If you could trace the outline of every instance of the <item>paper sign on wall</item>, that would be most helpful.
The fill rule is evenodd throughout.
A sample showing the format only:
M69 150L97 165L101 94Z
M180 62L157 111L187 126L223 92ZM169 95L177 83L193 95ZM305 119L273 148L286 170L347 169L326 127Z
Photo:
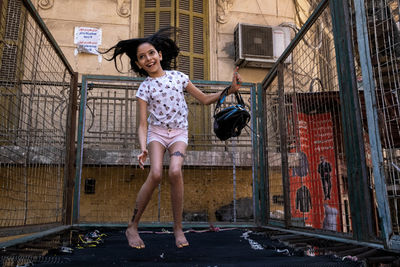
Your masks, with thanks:
M98 48L100 44L101 46L102 36L102 31L101 29L86 27L75 27L74 36L74 44L78 45L77 46L77 49L79 53L87 53L99 55Z

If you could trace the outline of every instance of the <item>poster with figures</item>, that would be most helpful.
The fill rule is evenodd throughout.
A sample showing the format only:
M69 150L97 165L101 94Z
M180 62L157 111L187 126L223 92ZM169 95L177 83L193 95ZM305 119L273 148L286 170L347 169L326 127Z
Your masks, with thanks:
M330 113L314 114L297 113L297 127L298 129L296 138L297 147L290 152L297 154L297 165L291 168L290 179L291 214L294 222L301 222L305 226L335 231L340 231L339 200L334 144L334 140L333 121Z

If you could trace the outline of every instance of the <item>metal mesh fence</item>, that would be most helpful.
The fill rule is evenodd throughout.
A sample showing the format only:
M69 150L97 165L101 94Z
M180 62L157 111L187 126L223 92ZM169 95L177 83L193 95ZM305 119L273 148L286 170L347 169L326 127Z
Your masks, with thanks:
M382 149L384 175L385 175L393 232L398 235L400 234L400 127L400 86L399 82L400 34L399 5L399 1L376 0L367 0L365 4L372 68L375 84L376 108L379 120L379 131ZM361 73L358 80L363 81Z
M302 36L279 64L275 65L262 85L264 110L255 115L259 129L265 128L262 138L266 148L257 146L262 142L247 127L239 137L221 143L212 132L214 105L204 106L188 96L187 101L190 107L189 122L189 146L183 171L185 179L184 222L253 222L255 212L262 217L265 207L267 219L278 224L332 234L355 232L353 221L359 213L350 207L352 197L349 192L348 163L351 155L345 153L346 137L344 131L349 114L343 114L338 74L331 14L326 0L320 11L306 27L301 29ZM28 0L2 0L0 4L0 229L3 233L12 227L61 223L71 211L67 206L72 206L71 181L71 142L75 127L71 119L73 86L76 76ZM124 77L84 76L82 83L81 127L78 154L74 213L78 222L99 223L125 223L131 216L136 195L147 176L148 164L144 171L138 168L136 157L139 151L136 133L137 118L135 93L142 79ZM374 232L379 236L381 220L390 217L392 230L389 234L399 235L400 229L399 209L400 159L400 107L398 79L398 61L400 50L399 2L386 0L364 0L376 103L373 107L378 115L382 162L374 162L372 154L378 148L370 146L371 126L367 118L368 109L364 95L362 68L356 34L357 22L352 11L351 26L361 113L361 132L367 171L367 193L371 195L371 207ZM154 194L141 221L152 223L172 221L168 175L168 154L164 160L164 179ZM375 208L382 204L375 187L377 179L373 170L378 164L383 170L386 184L385 195L389 204L390 215ZM204 81L193 81L202 91L211 92L222 90L229 83ZM242 93L248 106L256 107L254 84L245 84ZM349 10L354 10L353 1L349 1ZM263 172L264 162L267 176L264 182ZM226 105L234 101L230 97Z
M32 225L62 222L64 213L64 168L66 153L67 119L69 111L72 70L64 58L29 1L14 0L0 1L0 136L0 227L27 226Z
M330 10L326 7L304 33L283 64L279 65L276 70L276 74L270 76L265 88L266 128L266 137L270 211L269 218L290 226L337 232L351 232L351 220L347 186L347 177L342 126L342 120L336 64L336 58Z
M329 4L329 1L321 1L313 14L302 29L288 51L263 82L265 92L266 124L266 146L268 161L267 173L269 186L269 218L290 226L318 229L344 233L353 232L354 236L361 236L362 220L369 220L360 216L364 211L354 210L354 206L367 210L366 215L370 212L372 233L367 239L376 243L375 237L379 237L390 247L398 246L399 222L399 197L398 190L399 178L400 110L398 82L399 28L399 1L369 1L349 1L342 5ZM337 36L347 32L336 29L335 37L331 25L343 25L332 21L330 6L340 9L344 7L349 10L349 37L353 42L351 51L343 52L334 48L348 36ZM339 90L338 61L341 65L339 69L354 71L356 77L355 88L350 88L347 80L340 83L344 88ZM355 99L360 111L360 118L344 112L342 107L345 99L347 111ZM336 52L343 56L354 56L353 64L337 58ZM356 179L355 174L365 167L365 179ZM358 131L351 132L351 124L356 125L353 120L360 120ZM358 145L349 144L347 140L358 140ZM341 90L354 90L355 94L351 95ZM360 3L365 6L365 15L360 7ZM350 151L358 146L363 151ZM354 181L365 181L366 184L358 184ZM352 219L356 215L357 223L352 223ZM353 227L360 227L355 235ZM387 220L391 220L391 227L386 224ZM351 75L340 75L349 79Z
M80 117L85 119L80 133L83 138L81 156L81 175L76 182L80 185L80 197L75 208L79 210L78 222L95 223L125 223L131 218L137 193L147 177L149 169L149 160L144 171L140 169L136 157L140 152L137 134L138 118L136 92L142 79L138 78L95 76L83 76L82 96L88 94L85 106L81 105ZM186 98L189 108L189 141L183 169L185 187L184 200L184 222L253 222L253 204L252 169L253 163L251 129L245 128L240 136L224 142L218 140L213 131L214 104L209 106L203 105L187 94ZM164 223L173 221L172 216L168 175L169 156L167 151L164 160L164 169L162 182L155 191L140 221L150 223ZM229 83L205 81L192 81L203 92L214 92L224 89ZM246 83L240 91L244 100L250 109L250 90L254 85ZM235 103L233 96L229 96L224 105Z

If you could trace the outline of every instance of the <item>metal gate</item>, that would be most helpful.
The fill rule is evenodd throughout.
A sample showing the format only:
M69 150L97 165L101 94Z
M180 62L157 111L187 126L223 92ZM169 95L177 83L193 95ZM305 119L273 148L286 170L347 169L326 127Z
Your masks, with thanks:
M73 108L76 103L76 75L30 1L26 0L0 0L0 228L2 236L33 232L61 225L68 221L68 202L68 179L71 169L70 150L74 145Z
M399 174L399 156L400 108L396 49L398 48L399 30L398 1L321 1L302 28L297 32L294 39L263 82L259 94L264 105L265 129L263 133L265 145L266 208L266 223L289 228L297 228L315 233L376 243L395 249L399 247L399 216L397 186Z
M139 169L136 155L140 154L137 136L137 103L135 95L142 78L98 76L83 76L78 127L77 165L74 205L74 221L82 223L126 223L132 215L136 194L147 177L148 171L148 161L145 170ZM253 183L252 168L253 164L252 147L252 131L246 127L240 136L224 142L218 141L213 132L213 117L214 105L206 106L200 104L190 96L186 96L189 108L189 145L183 169L185 186L184 209L184 221L202 223L253 223ZM155 192L142 218L143 223L167 223L172 221L169 184L167 179L168 155L164 159L164 179ZM231 84L226 82L192 81L196 86L206 92L216 92ZM252 84L244 84L241 92L246 104L250 107L250 93L256 87ZM230 95L227 104L232 103L234 99Z

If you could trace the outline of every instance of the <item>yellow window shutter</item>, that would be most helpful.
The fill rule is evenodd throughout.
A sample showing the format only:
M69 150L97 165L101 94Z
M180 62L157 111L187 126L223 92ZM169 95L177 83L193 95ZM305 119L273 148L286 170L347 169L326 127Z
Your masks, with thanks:
M200 80L206 80L209 78L208 67L208 50L207 46L208 42L208 31L207 33L208 25L208 18L205 10L208 10L207 5L207 1L193 0L176 0L177 4L177 27L182 31L179 38L179 46L181 50L181 54L178 60L178 69L188 74L191 79Z
M174 6L171 0L141 0L141 19L140 17L141 27L140 31L142 36L147 36L152 34L158 30L158 29L166 27L175 25L174 20Z

